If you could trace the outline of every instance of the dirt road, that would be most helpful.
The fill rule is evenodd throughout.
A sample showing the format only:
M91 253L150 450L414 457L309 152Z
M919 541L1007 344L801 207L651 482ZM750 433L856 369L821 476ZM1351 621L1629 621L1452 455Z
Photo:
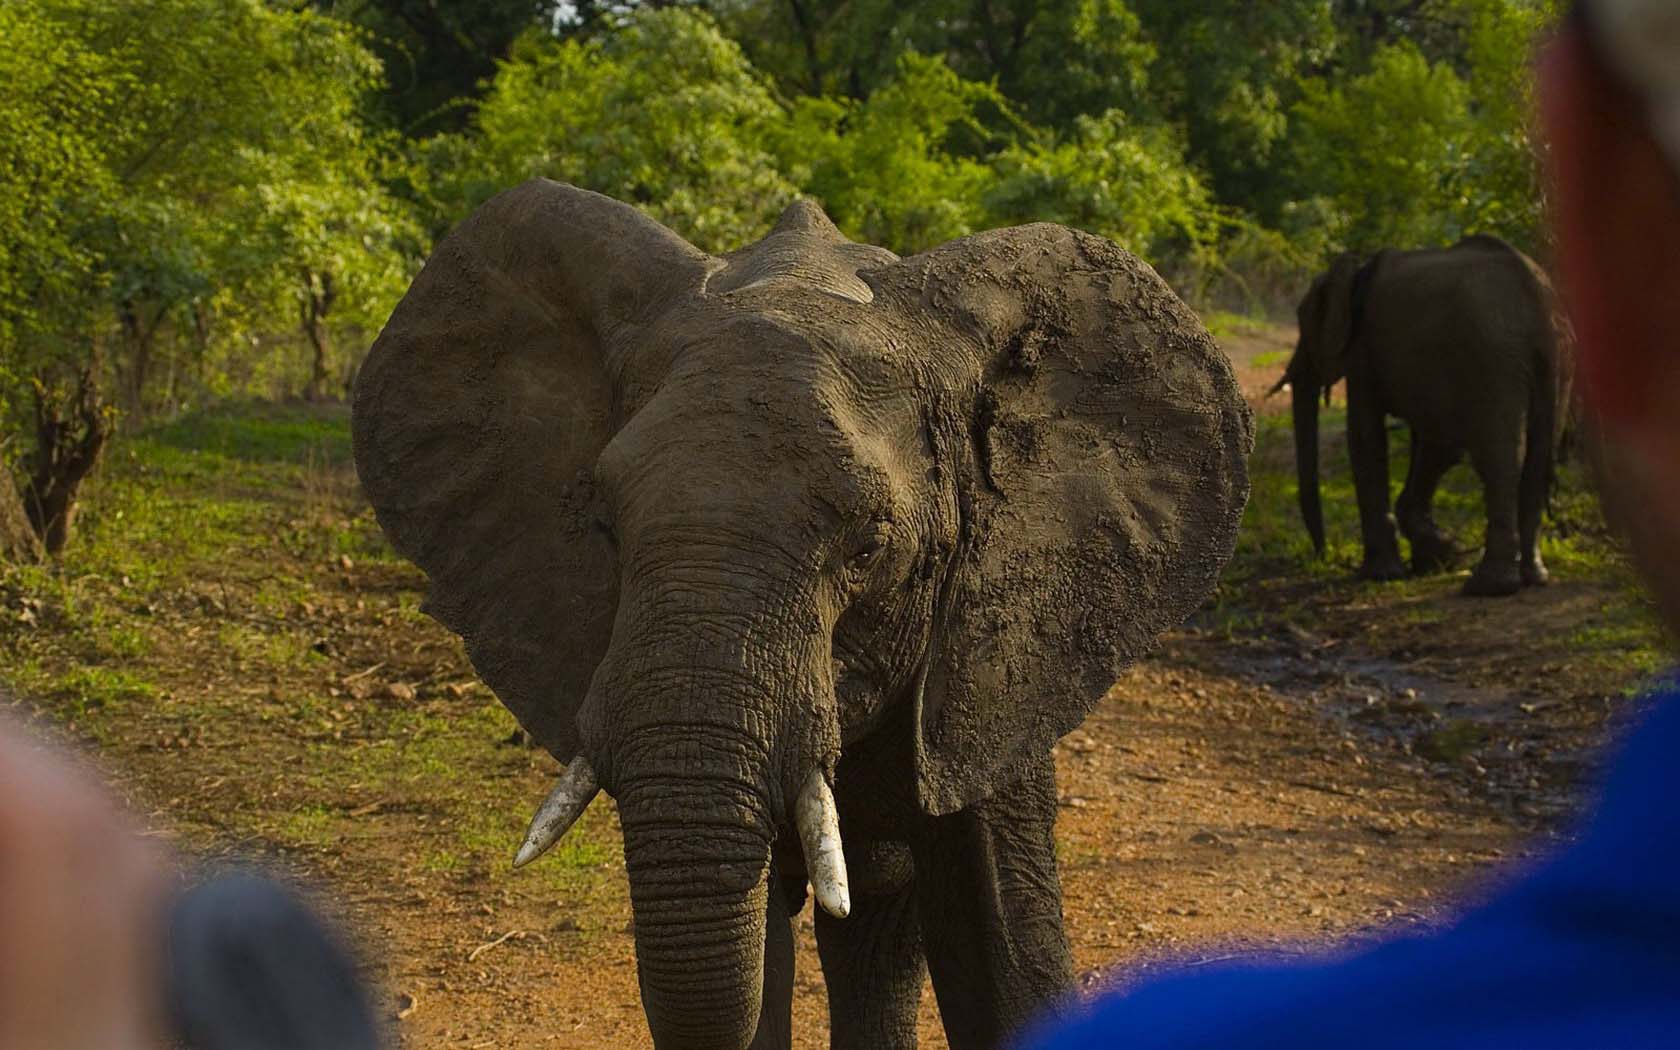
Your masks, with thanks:
M1255 949L1288 954L1313 952L1446 920L1487 885L1548 845L1573 793L1516 785L1471 761L1431 761L1415 753L1443 717L1418 685L1386 682L1369 666L1353 668L1287 648L1233 669L1228 645L1190 631L1174 637L1161 655L1132 670L1085 725L1057 748L1063 807L1059 827L1067 922L1087 988L1106 977L1133 978L1168 957L1198 962ZM441 884L401 863L403 837L384 834L376 851L346 845L333 874L353 918L375 949L391 1011L410 1010L398 1024L405 1046L649 1046L636 994L630 914L616 854L604 862L611 875L576 897L503 870ZM825 1008L807 910L799 924L798 1046L826 1046ZM543 791L542 760L528 774L493 786L533 800ZM944 1046L931 993L924 998L923 1045ZM1470 692L1441 683L1442 703L1463 704ZM611 813L597 812L595 830L612 842ZM1522 700L1473 694L1491 704Z

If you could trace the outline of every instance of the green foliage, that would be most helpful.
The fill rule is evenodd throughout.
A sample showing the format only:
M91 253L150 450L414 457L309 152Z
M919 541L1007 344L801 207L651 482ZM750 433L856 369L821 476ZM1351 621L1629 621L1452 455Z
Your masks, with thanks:
M1472 134L1468 87L1448 66L1430 62L1416 47L1403 43L1386 47L1375 55L1370 71L1341 85L1321 81L1305 84L1305 96L1295 109L1303 128L1298 143L1299 177L1330 203L1339 242L1356 251L1373 251L1386 246L1415 246L1450 242L1466 232L1461 185Z
M857 237L907 253L922 250L978 229L986 220L982 195L993 175L977 153L992 137L979 118L986 107L1007 115L1007 106L992 88L962 79L941 61L908 52L900 57L898 77L862 102L839 98L802 98L773 137L776 151L795 182L824 205L837 223Z
M1032 143L1012 148L997 159L995 179L985 198L992 217L1001 222L1051 221L1100 232L1144 257L1158 259L1184 254L1185 248L1207 246L1218 233L1214 204L1199 175L1186 163L1180 143L1170 129L1159 126L1136 126L1119 110L1110 110L1097 117L1078 117L1071 136L1050 144Z
M1305 82L1295 111L1295 165L1291 177L1299 199L1317 198L1333 227L1335 246L1367 251L1386 246L1410 247L1446 243L1473 232L1496 233L1533 252L1541 246L1543 216L1530 122L1533 99L1530 69L1531 45L1560 9L1552 0L1441 0L1428 6L1437 31L1417 34L1439 57L1408 38L1374 45L1363 71L1351 76L1324 75Z
M107 145L84 130L126 90L128 83L82 41L61 34L22 4L0 4L0 81L7 89L0 93L0 232L0 346L11 346L23 333L39 325L44 304L75 294L93 265L91 246L78 237L78 226L88 202L109 195L113 176L106 164ZM20 382L16 354L0 354L0 390Z
M1192 161L1205 169L1221 198L1271 220L1278 189L1276 173L1286 159L1281 148L1289 133L1290 107L1299 95L1298 81L1336 52L1337 30L1331 6L1319 0L1204 0L1195 4L1174 0L1133 0L1144 29L1155 42L1159 54L1148 70L1154 107L1186 129Z
M551 24L565 7L593 9L597 4L563 4L548 0L474 0L470 3L437 3L424 0L314 0L317 8L365 29L369 47L380 60L386 73L378 94L383 120L409 134L459 131L466 125L474 104L495 74L497 62L506 59L515 40L535 24Z
M565 181L634 203L702 247L722 251L755 238L798 191L779 172L763 144L766 126L782 117L767 88L736 46L702 15L676 10L649 10L603 41L558 40L538 33L524 37L501 69L477 116L473 140L429 147L429 157L449 159L459 167L434 192L434 208L452 220L498 190L539 175Z
M131 413L143 409L159 366L167 367L169 400L178 399L187 376L220 393L266 375L261 370L240 374L253 334L294 331L307 284L325 272L337 276L336 323L365 328L380 322L410 272L401 246L412 241L405 218L379 187L381 141L361 120L363 101L380 72L350 26L309 12L283 12L252 0L160 0L142 6L93 0L21 0L4 8L9 39L23 42L0 58L35 89L9 96L9 125L52 131L52 138L0 136L23 156L4 170L25 192L0 194L30 211L17 225L27 253L8 252L0 279L12 383L47 375L52 364L85 365L96 342L115 348L109 360Z

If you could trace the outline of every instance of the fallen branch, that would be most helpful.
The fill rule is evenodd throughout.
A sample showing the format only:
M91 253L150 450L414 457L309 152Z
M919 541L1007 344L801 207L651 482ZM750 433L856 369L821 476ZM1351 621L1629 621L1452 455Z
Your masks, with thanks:
M524 931L518 930L511 930L494 940L480 945L470 951L467 957L467 961L474 962L479 956L511 939L524 937Z
M359 672L348 676L341 681L344 683L348 683L371 675L385 666L385 662L381 661Z

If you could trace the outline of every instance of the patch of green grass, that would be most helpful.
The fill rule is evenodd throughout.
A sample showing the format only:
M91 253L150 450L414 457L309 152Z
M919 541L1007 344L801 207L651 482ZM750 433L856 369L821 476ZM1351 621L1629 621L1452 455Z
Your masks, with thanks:
M217 629L218 642L228 651L238 655L246 667L282 670L292 670L307 666L312 661L319 662L322 656L313 649L314 637L308 630L278 625L268 626L239 622L224 622Z
M122 669L99 666L82 666L58 675L49 687L50 711L61 718L81 724L83 728L98 733L95 724L100 717L115 714L130 702L154 700L160 692L152 682L138 674Z
M253 463L298 464L313 452L324 451L329 459L341 463L351 458L346 408L334 405L281 405L250 401L192 414L147 431L144 438L162 448L176 449L193 456L211 455Z
M339 825L343 819L342 814L326 805L311 804L282 814L272 830L272 835L283 844L296 848L320 849L330 845L342 837Z
M1217 340L1223 340L1238 335L1260 330L1266 330L1272 327L1271 323L1263 318L1222 310L1213 310L1200 313L1200 318L1211 335Z
M1299 509L1291 421L1285 413L1259 416L1255 453L1251 460L1251 493L1228 578L1243 579L1269 572L1285 571L1313 576L1346 577L1355 572L1364 558L1358 505L1347 449L1345 407L1336 404L1320 410L1320 500L1323 511L1327 549L1324 559L1316 559ZM1594 494L1578 466L1569 463L1562 468L1553 514L1541 524L1542 557L1575 574L1632 583L1619 548L1608 539ZM1472 565L1482 546L1485 518L1480 480L1465 461L1447 472L1436 492L1434 518L1464 552L1464 567ZM1409 467L1409 440L1404 429L1389 430L1389 500L1391 508L1401 492ZM1402 534L1399 539L1403 557L1410 547Z
M1250 363L1256 368L1268 368L1284 366L1293 354L1288 350L1266 351L1255 355Z
M1324 558L1316 558L1299 512L1291 420L1286 412L1258 416L1256 449L1250 463L1251 493L1232 558L1216 597L1204 611L1205 621L1229 634L1244 634L1290 622L1314 632L1324 627L1309 621L1328 603L1358 609L1367 628L1384 624L1446 630L1456 613L1442 601L1457 590L1458 580L1440 575L1383 583L1356 580L1363 555L1357 500L1347 451L1345 406L1336 404L1320 409L1320 488L1327 544ZM1604 523L1596 495L1579 463L1561 463L1551 508L1541 527L1541 552L1556 579L1602 586L1609 594L1597 615L1570 638L1558 639L1559 656L1601 669L1606 680L1654 671L1672 658L1657 616L1621 548ZM1460 570L1471 569L1480 555L1486 526L1480 477L1463 461L1444 476L1434 502L1435 519L1461 549ZM1404 427L1389 430L1389 486L1391 507L1401 491L1409 466L1409 437ZM1292 582L1314 584L1313 608L1278 602L1273 593ZM1409 545L1402 535L1399 540L1402 558L1409 556Z

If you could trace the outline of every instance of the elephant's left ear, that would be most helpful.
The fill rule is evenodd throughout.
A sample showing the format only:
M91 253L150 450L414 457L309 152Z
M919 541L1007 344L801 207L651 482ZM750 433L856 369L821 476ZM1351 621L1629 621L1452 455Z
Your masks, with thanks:
M1248 490L1246 458L1253 445L1253 421L1227 360L1198 320L1151 268L1105 239L1056 225L1040 224L973 235L867 276L910 316L931 317L946 334L929 350L934 369L950 377L953 402L970 415L956 466L964 534L948 572L918 715L918 793L929 813L950 813L1006 783L1014 766L1078 725L1131 662L1206 600L1230 554Z

